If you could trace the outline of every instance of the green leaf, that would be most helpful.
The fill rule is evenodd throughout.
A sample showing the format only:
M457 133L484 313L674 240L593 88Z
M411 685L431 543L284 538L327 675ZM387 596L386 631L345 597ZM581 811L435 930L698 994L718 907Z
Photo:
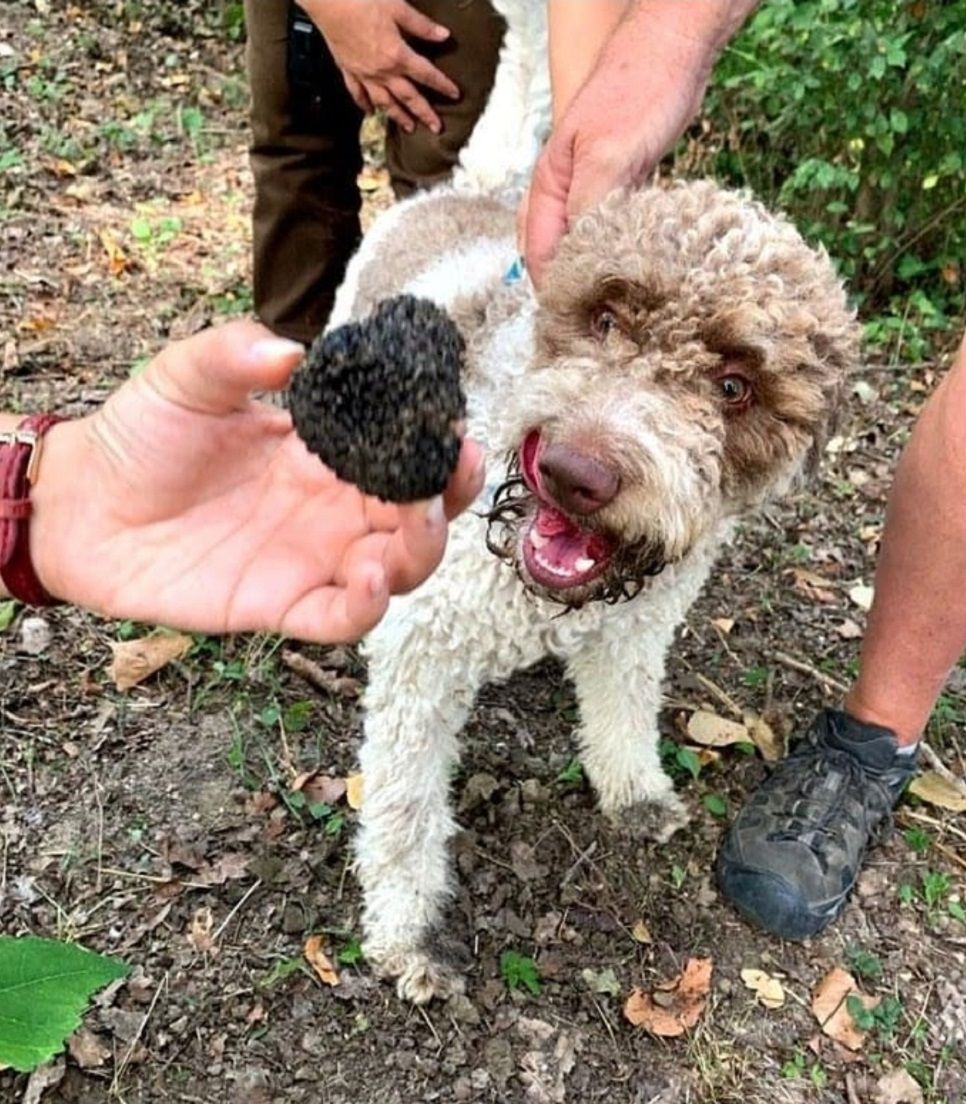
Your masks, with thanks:
M724 818L727 814L728 808L726 799L721 795L714 793L707 793L702 800L705 809L715 817Z
M679 766L688 771L694 779L698 779L701 769L701 762L698 754L688 747L682 746L678 746L676 753L676 760Z
M101 956L75 945L34 937L0 937L0 1063L22 1072L28 1072L48 1059L60 1049L64 1041L80 1024L82 1014L91 995L110 982L128 975L128 967L121 962Z
M0 632L5 631L10 625L16 612L17 602L13 599L0 602Z
M501 973L508 988L514 990L522 986L529 990L533 995L539 995L541 989L539 972L534 959L511 950L507 950L501 955L500 962Z
M344 965L353 965L361 961L364 957L360 941L356 937L352 937L346 945L337 953L337 961Z
M583 780L583 770L580 761L576 758L572 758L564 768L560 772L557 777L557 781L569 785L577 786L581 784Z
M150 240L152 236L152 231L150 223L145 218L135 217L130 224L130 229L133 237L140 242L145 242Z

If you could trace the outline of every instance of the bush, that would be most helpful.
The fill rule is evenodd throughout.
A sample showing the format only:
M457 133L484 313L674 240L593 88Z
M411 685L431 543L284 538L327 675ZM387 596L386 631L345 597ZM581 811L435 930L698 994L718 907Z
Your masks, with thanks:
M705 137L678 150L678 168L703 169L732 183L750 186L761 197L784 208L811 239L824 243L868 309L880 309L899 296L918 325L939 327L963 298L962 258L966 252L966 41L966 0L905 0L768 0L719 62L706 102Z

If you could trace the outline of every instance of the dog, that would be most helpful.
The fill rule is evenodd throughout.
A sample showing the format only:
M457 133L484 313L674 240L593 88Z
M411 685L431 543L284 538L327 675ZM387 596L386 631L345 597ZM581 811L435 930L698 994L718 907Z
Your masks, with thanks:
M438 928L452 885L446 844L457 829L447 798L461 733L479 687L553 655L562 659L578 693L580 759L605 815L662 842L688 819L658 758L658 720L665 652L738 519L787 491L816 467L858 350L858 330L841 283L825 253L808 246L790 223L742 195L699 181L617 193L577 220L562 242L539 297L526 280L506 280L515 258L513 205L494 197L442 190L401 203L374 226L349 270L335 321L364 317L381 299L404 292L430 298L450 312L466 342L467 431L495 457L506 457L476 508L454 522L442 566L418 592L393 600L388 615L366 641L369 675L360 763L365 785L355 857L364 892L364 951L379 973L397 978L400 996L418 1003L459 989L459 973L443 952Z
M459 756L458 737L480 688L550 656L560 657L577 689L581 761L605 816L661 842L687 821L687 811L661 766L657 745L665 652L738 520L787 491L816 468L841 401L846 375L858 358L858 326L828 256L806 244L790 222L745 196L704 180L620 191L577 219L562 241L539 295L516 272L515 203L493 187L492 156L480 187L462 165L455 185L409 199L379 216L349 266L329 325L362 319L383 299L403 293L429 298L449 312L465 339L469 434L486 445L494 472L475 509L454 521L442 567L414 594L393 599L387 616L365 642L369 672L360 763L365 789L354 853L364 895L363 952L379 974L396 979L400 997L419 1003L460 990L463 982L440 925L453 885L446 845L458 828L449 804L450 781ZM522 88L542 86L539 70L500 65ZM483 131L498 148L498 119L484 115Z

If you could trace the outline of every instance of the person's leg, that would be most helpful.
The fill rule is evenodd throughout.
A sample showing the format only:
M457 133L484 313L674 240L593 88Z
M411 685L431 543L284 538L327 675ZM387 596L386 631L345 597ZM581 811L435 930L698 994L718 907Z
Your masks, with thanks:
M406 134L393 123L387 127L386 156L394 191L398 199L445 180L450 174L485 105L492 87L505 27L503 20L487 0L410 0L414 7L451 30L450 39L438 46L420 42L417 48L459 86L462 94L455 102L431 92L426 93L443 123L442 132L436 136L420 123L412 134Z
M324 325L346 264L359 239L359 195L355 180L361 165L359 142L360 113L349 97L340 74L323 43L315 96L294 87L288 72L288 35L290 0L244 0L248 38L248 65L252 96L252 133L251 162L255 179L254 234L254 294L256 315L277 334L308 343Z
M858 876L866 848L888 823L892 809L915 770L916 747L947 674L966 649L966 448L966 338L951 370L924 408L898 466L889 504L877 573L875 597L862 650L859 677L847 697L844 711L823 710L802 742L750 798L728 832L717 861L718 880L724 894L744 915L779 935L798 939L818 932L841 912Z
M925 406L900 461L887 511L885 529L875 577L875 596L861 650L860 673L844 704L847 712L860 721L887 726L895 731L899 744L907 746L919 740L947 676L966 648L966 338L962 340L954 366Z

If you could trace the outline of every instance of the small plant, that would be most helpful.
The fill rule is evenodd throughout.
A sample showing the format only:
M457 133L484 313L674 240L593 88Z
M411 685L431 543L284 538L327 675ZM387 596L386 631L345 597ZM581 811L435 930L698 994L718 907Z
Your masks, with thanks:
M308 974L308 970L303 957L299 955L291 958L281 960L275 963L269 971L256 982L259 989L268 989L298 972Z
M571 758L565 767L561 770L557 776L557 781L567 786L579 786L583 783L584 775L582 766L578 758Z
M878 956L859 947L851 946L846 949L845 956L847 965L852 972L862 978L869 980L876 980L882 975L882 963Z
M750 688L756 688L766 683L769 675L769 668L765 667L757 666L748 669L742 673L741 679L744 685Z
M705 809L713 816L720 818L725 818L728 813L728 806L727 801L722 795L715 793L708 793L703 796L702 801Z
M500 971L506 985L512 991L524 986L532 995L539 995L541 991L540 977L538 968L533 958L508 949L502 953L500 959Z
M670 876L672 886L676 891L680 891L687 879L687 868L674 863L671 868Z
M702 767L701 761L698 755L692 748L679 744L672 740L665 738L660 741L659 749L662 765L671 778L676 781L689 777L696 780L700 775Z
M917 854L923 854L930 849L932 841L932 836L927 830L919 826L913 826L903 831L903 837L907 845Z
M786 1079L798 1079L807 1077L816 1088L821 1089L827 1084L828 1077L827 1072L821 1062L815 1059L810 1065L805 1053L797 1047L792 1056L781 1068L781 1076Z
M867 1009L858 995L852 994L846 998L846 1009L858 1029L864 1032L875 1030L883 1041L888 1041L893 1037L903 1012L903 1005L901 999L890 995L885 997L874 1007Z
M352 937L337 954L337 960L340 964L347 965L354 965L360 962L364 957L360 941L356 937Z

